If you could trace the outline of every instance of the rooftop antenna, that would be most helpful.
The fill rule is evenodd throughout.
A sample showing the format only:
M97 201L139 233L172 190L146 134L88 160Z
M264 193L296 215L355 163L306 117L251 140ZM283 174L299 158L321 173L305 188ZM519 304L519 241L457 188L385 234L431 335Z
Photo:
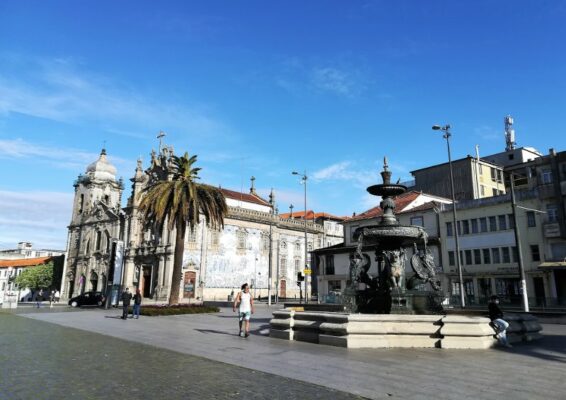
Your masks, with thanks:
M507 115L504 119L505 127L506 149L506 151L511 151L515 149L516 142L515 141L515 132L513 128L513 124L514 122L513 118L509 115Z
M159 139L159 148L158 152L161 153L162 145L162 138L166 136L166 133L161 130L160 131L158 135L157 134L157 139Z

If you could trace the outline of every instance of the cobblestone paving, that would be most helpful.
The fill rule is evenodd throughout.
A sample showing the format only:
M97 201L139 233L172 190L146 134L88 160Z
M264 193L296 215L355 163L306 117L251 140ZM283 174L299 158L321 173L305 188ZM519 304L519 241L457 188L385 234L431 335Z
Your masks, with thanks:
M361 399L361 397L324 387L224 363L162 349L155 347L21 317L8 313L0 313L0 400L21 399L122 399L299 399ZM252 366L254 360L250 359L246 365Z

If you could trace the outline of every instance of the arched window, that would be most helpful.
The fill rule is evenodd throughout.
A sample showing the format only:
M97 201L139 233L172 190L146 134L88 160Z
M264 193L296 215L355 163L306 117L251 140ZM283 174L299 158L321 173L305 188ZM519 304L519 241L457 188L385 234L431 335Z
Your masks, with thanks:
M263 233L262 234L262 248L264 251L268 251L270 247L270 239L269 234Z
M79 211L77 212L81 213L83 212L84 202L84 194L82 194L80 195L79 206Z
M101 248L101 243L102 235L101 231L97 231L96 234L96 244L95 248L96 250L100 250Z
M188 233L188 242L191 243L196 243L197 241L197 233L195 228L189 228Z

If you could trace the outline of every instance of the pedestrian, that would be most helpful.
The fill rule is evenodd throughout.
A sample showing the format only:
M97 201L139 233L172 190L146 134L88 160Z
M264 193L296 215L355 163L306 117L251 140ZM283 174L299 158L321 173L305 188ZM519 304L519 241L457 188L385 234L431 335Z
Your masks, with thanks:
M134 303L133 308L133 312L132 317L136 319L138 319L140 314L140 310L141 306L142 298L139 287L137 288L135 293L133 297Z
M56 290L54 297L55 303L59 303L60 297L60 291L58 290Z
M49 297L49 304L51 309L53 306L53 305L55 298L55 292L56 291L52 290Z
M251 314L255 313L253 299L249 290L249 286L246 282L241 286L241 290L236 296L233 306L233 311L235 312L237 306L239 309L239 336L247 338L249 335ZM242 329L244 324L244 330Z
M502 311L499 306L499 298L494 295L490 297L490 301L488 306L489 316L492 322L490 323L496 332L496 337L501 344L506 347L511 348L512 346L508 341L506 331L509 326L509 323L503 319L504 316Z
M132 298L132 294L130 292L128 287L127 286L124 292L123 292L121 297L123 308L123 313L121 318L126 321L128 314L128 309Z
M43 291L44 290L40 289L36 296L36 307L40 309L41 303L43 300Z

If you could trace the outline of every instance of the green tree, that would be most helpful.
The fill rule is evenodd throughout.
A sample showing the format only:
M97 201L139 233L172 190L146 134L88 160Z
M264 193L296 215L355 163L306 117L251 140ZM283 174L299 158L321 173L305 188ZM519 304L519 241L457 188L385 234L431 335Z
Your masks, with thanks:
M187 228L194 230L203 216L207 226L217 229L223 227L224 219L228 209L224 195L218 188L197 182L201 168L193 167L197 159L196 155L190 157L186 152L182 157L172 156L172 162L169 170L170 174L168 180L158 180L146 188L142 193L139 207L145 226L150 226L159 236L162 232L165 224L170 231L176 229L176 235L173 268L169 301L170 306L179 302L179 285L182 275L182 267L184 248L184 240Z
M48 264L33 266L35 267L29 267L23 270L22 273L17 276L14 281L19 288L29 288L35 290L41 289L45 289L49 288L52 284L53 280L53 272L54 266L52 262L49 262Z

